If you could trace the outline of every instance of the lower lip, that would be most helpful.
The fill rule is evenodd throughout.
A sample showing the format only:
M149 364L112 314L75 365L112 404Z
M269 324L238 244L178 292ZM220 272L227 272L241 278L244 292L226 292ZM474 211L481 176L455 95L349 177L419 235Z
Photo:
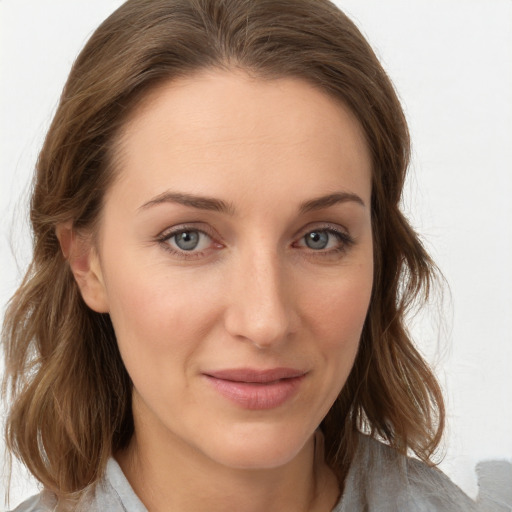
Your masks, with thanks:
M222 395L243 408L251 410L261 410L277 408L292 398L297 392L304 375L298 377L283 379L267 383L251 383L219 379L205 374L205 376L212 386Z

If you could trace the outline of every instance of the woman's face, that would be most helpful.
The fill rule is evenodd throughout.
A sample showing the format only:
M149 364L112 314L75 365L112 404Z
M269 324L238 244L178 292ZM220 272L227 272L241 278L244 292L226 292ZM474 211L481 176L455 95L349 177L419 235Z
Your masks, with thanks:
M110 313L124 363L133 382L136 434L167 446L185 446L215 462L238 468L267 468L289 463L305 446L344 385L354 361L371 294L373 271L371 223L370 219L371 161L360 125L346 107L299 79L259 80L240 72L211 70L165 84L151 94L131 118L121 135L116 163L120 174L106 195L96 252L92 251L90 265L102 292L90 305Z

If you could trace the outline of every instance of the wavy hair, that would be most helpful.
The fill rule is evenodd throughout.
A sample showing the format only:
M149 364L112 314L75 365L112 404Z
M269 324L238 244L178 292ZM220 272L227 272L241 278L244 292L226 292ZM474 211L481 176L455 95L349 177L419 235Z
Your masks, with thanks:
M57 224L72 221L75 230L94 230L105 192L113 181L116 143L120 129L145 95L159 84L206 68L243 69L260 78L294 77L306 81L350 107L362 126L372 158L372 222L374 242L374 280L372 296L356 360L346 384L321 425L325 437L327 462L342 483L357 443L357 431L364 431L384 440L404 454L409 450L428 463L440 441L444 420L443 398L435 377L414 346L404 322L410 307L426 298L437 270L399 206L409 160L410 144L406 120L392 84L365 38L348 18L328 0L129 0L102 23L82 50L72 68L37 162L30 212L34 244L32 261L20 286L8 305L2 339L5 355L4 397L11 403L6 425L7 447L45 487L61 498L75 497L102 477L108 457L128 444L134 431L131 404L131 382L120 356L109 315L96 313L86 306L56 237Z

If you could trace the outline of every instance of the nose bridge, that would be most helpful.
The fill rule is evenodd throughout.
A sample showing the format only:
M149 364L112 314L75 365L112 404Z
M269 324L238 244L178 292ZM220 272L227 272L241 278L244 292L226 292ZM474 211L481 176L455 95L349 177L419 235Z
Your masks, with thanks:
M270 247L261 246L242 252L238 256L232 283L228 309L226 313L226 328L232 335L244 338L250 341L259 348L269 347L285 340L292 327L293 308L288 299L287 289L289 285L285 269L276 250Z

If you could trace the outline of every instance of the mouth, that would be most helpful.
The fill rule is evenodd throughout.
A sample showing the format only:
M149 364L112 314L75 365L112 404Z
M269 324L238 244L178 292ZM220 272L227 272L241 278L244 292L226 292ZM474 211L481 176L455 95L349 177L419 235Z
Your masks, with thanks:
M228 369L203 373L203 375L216 391L222 396L236 405L249 410L258 410L273 409L283 405L294 397L299 390L301 384L308 372L292 368L275 368L262 370L247 368L239 368L235 369Z

